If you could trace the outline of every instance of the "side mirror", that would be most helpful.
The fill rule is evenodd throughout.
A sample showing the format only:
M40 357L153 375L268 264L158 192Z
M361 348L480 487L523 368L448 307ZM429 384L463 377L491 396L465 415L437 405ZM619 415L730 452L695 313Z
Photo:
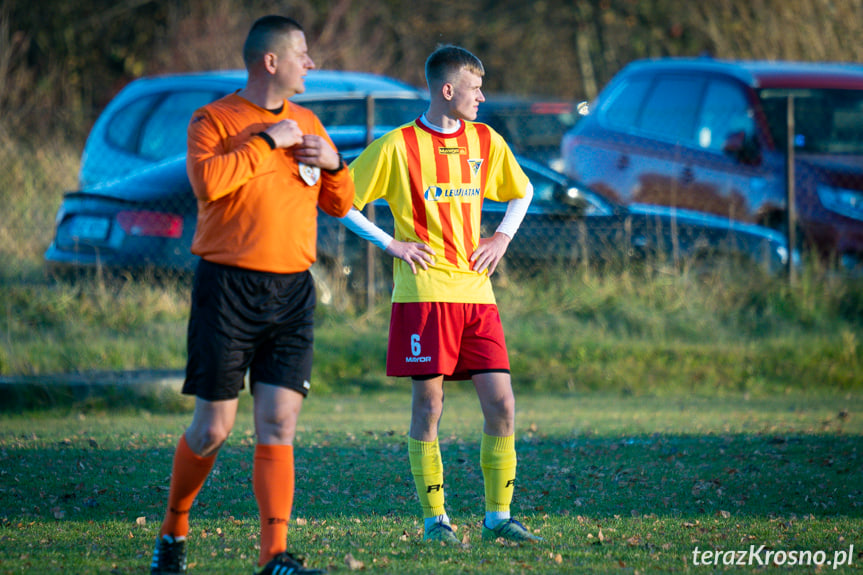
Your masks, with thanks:
M743 164L750 165L760 165L762 159L760 147L754 138L749 138L744 131L730 133L723 145L723 151Z

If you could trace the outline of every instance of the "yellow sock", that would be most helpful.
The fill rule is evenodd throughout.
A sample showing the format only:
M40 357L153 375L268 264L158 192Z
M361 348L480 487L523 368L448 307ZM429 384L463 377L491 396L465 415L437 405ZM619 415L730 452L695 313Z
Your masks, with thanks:
M443 467L439 444L437 438L432 442L424 442L408 437L410 464L420 502L422 506L424 518L433 517L445 514L444 502L445 498L443 486Z
M480 463L484 478L486 511L495 512L509 512L513 495L517 461L513 435L506 437L496 437L487 435L483 433L481 442Z

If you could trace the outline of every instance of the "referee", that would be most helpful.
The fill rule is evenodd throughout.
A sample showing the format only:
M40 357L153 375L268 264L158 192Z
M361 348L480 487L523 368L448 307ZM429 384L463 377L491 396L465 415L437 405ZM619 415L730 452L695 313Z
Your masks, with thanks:
M294 19L268 15L254 22L242 51L249 78L244 88L196 111L188 128L187 170L198 202L198 221L191 251L201 257L194 279L188 334L188 360L183 393L196 396L193 419L176 447L167 506L151 564L151 575L184 573L190 510L234 424L240 394L247 371L253 396L256 439L252 485L260 513L260 551L257 574L320 574L287 551L287 533L294 495L294 441L297 419L311 380L315 287L309 269L315 258L317 207L336 218L346 215L355 194L352 179L318 117L287 99L305 90L304 77L315 66L309 55L302 27Z

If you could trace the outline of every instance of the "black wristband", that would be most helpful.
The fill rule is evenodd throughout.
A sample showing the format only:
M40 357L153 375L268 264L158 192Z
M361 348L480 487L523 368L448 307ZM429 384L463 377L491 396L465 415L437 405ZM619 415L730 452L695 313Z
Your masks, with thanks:
M338 153L339 165L339 167L333 170L326 169L322 169L326 172L330 174L335 174L339 172L346 167L342 156L341 153Z
M273 138L268 134L264 132L260 132L256 134L266 141L272 150L276 149L276 144Z

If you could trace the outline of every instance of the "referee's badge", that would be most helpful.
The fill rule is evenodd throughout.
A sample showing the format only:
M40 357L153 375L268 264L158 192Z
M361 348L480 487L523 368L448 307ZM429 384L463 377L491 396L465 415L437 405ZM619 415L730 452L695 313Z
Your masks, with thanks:
M306 184L310 186L314 186L319 181L321 172L320 168L316 166L310 166L303 163L299 163L299 172L301 177Z

